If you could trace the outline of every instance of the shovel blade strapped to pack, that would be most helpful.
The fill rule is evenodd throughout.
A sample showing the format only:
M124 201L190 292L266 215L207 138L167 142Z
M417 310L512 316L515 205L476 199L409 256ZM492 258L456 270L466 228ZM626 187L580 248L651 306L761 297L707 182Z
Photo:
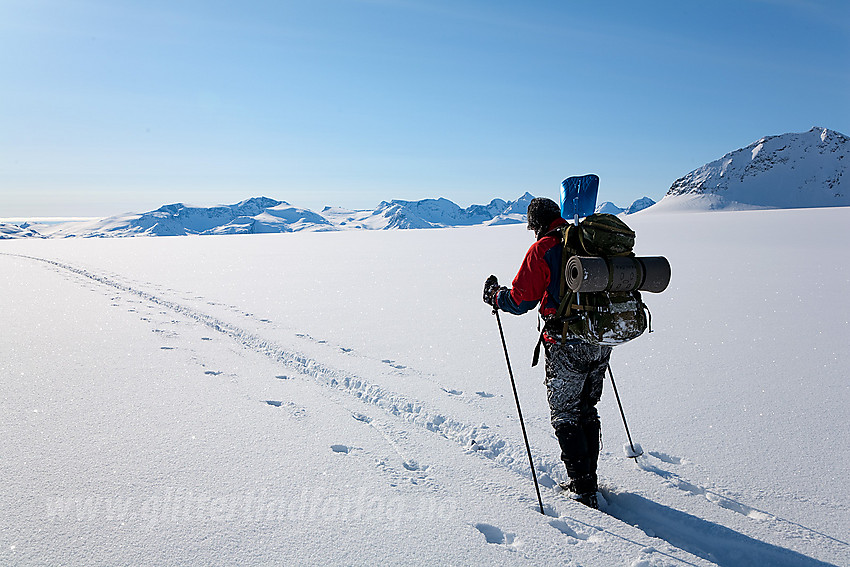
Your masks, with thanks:
M661 292L669 285L671 272L669 262L663 257L635 257L633 253L635 234L623 221L614 215L598 213L586 218L576 226L567 226L564 230L564 251L562 267L561 302L556 318L562 320L562 338L576 338L595 345L615 346L632 340L643 334L650 325L649 311L641 297L640 291Z

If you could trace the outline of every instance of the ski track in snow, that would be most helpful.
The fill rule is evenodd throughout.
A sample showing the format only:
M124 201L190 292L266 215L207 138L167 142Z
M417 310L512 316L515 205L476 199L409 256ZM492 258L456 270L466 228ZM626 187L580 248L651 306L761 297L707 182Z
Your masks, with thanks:
M184 316L230 338L247 350L264 356L324 386L351 396L390 415L454 441L469 454L477 454L531 481L531 473L524 448L514 446L485 426L474 426L433 411L422 402L388 390L348 372L332 368L301 353L288 350L242 328L187 306L91 271L53 260L20 254L0 253L4 255L38 261L125 293ZM721 566L734 567L744 557L747 564L786 567L828 567L832 565L793 551L754 539L726 527L659 504L638 495L603 486L601 508L606 513L673 547ZM662 466L682 464L683 459L656 451L649 451L637 464L641 470L659 477L668 486L688 494L702 497L713 504L758 522L771 522L804 537L818 537L850 548L850 543L795 522L745 504L687 480ZM610 529L558 513L553 506L545 506L551 527L566 537L567 544L576 544L593 538L596 533L602 532L640 548L643 553L657 553L680 564L697 565L691 561L646 545ZM384 438L397 454L405 470L424 478L428 467L408 458L393 439L404 432L384 422L349 409L353 418L370 426ZM535 459L539 484L556 492L562 475L560 460ZM514 551L515 535L485 523L474 524L488 542ZM273 408L288 407L295 418L303 415L303 408L290 402L275 400L261 400ZM336 443L329 448L336 453L347 456L358 448ZM386 358L382 362L397 371L407 370L404 366ZM178 336L173 330L154 328L165 338ZM462 391L440 388L451 397L462 395ZM254 317L235 306L227 306L247 317ZM328 343L303 334L298 336L320 343ZM87 290L100 291L101 287L83 284ZM482 398L494 397L486 392L475 392ZM208 376L219 376L220 371L205 371ZM344 354L353 354L351 349L339 347ZM286 380L292 376L278 375L274 379ZM113 305L118 306L118 297L112 296ZM185 300L204 300L196 296ZM165 292L179 293L166 287ZM163 345L164 350L175 348Z

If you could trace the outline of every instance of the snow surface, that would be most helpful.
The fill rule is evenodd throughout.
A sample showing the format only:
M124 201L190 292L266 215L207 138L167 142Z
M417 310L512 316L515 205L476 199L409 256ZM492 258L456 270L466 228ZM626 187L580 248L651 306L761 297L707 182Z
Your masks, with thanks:
M572 502L553 487L565 477L548 419L542 367L528 367L537 334L535 317L501 315L546 508L544 517L537 505L496 323L479 295L490 272L509 283L531 241L525 226L473 227L445 230L365 231L139 239L21 239L0 242L0 479L0 565L370 565L795 566L850 565L850 437L850 345L849 267L846 262L850 208L640 215L630 216L639 254L664 254L673 266L673 280L663 295L645 294L656 331L615 349L612 366L633 437L646 452L636 463L622 456L626 438L609 382L603 396L602 513Z

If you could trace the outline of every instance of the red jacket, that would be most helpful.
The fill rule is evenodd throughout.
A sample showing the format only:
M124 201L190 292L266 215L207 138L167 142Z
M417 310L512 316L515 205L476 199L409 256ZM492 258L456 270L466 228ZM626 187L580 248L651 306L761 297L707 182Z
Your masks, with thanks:
M563 247L560 235L557 231L552 235L545 235L536 241L528 250L518 272L513 281L511 289L501 292L498 297L499 308L507 312L519 315L527 312L540 303L540 312L544 317L555 314L559 303L561 265ZM548 226L547 234L568 222L560 217Z

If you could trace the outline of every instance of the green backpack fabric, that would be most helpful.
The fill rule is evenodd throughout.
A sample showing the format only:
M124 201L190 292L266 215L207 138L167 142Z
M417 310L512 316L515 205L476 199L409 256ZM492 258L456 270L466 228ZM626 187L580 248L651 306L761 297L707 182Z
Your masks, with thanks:
M564 341L576 338L593 345L615 346L629 341L643 334L649 326L648 308L644 305L639 291L615 292L572 292L566 285L565 271L568 259L573 255L611 257L616 256L632 256L636 233L615 215L598 213L585 218L578 226L566 225L560 229L563 246L559 308L556 315L548 320L541 333L534 355L532 366L537 364L544 333L548 330L558 332Z
M570 314L564 322L565 337L573 336L591 344L609 346L615 346L629 341L643 334L648 326L647 310L638 291L632 292L601 292L570 294L572 301L569 307Z
M579 237L582 249L588 256L615 256L632 255L635 239L635 232L627 226L624 222L614 215L605 213L596 213L584 219L579 225Z

